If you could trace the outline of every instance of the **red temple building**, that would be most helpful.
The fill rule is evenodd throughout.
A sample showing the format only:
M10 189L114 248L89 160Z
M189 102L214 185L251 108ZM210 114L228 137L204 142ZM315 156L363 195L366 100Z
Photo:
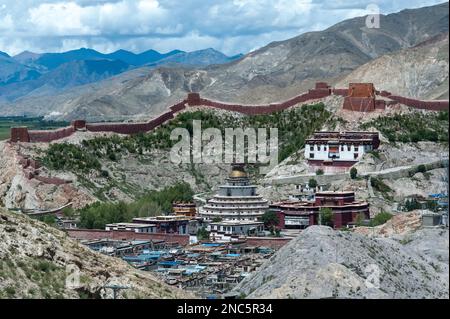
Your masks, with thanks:
M322 208L330 208L333 214L333 228L340 228L352 225L360 218L366 220L370 218L369 209L369 203L355 200L355 194L351 191L337 192L328 191L324 192L319 192L315 194L315 199L311 201L289 201L270 204L270 210L275 212L278 216L280 228L293 228L302 229L310 226L319 224L319 213Z

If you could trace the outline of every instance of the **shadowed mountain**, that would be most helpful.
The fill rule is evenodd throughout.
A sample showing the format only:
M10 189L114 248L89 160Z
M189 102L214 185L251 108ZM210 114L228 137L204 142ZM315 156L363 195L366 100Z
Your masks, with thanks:
M88 60L84 61L74 61L60 65L60 66L36 79L25 81L18 83L13 83L4 86L0 86L0 96L10 100L26 95L31 96L47 95L56 93L64 89L99 81L112 76L123 72L129 68L129 65L121 61L116 60L112 61L106 60Z
M33 62L50 70L54 69L62 64L74 61L91 60L98 60L102 59L111 60L119 60L133 66L140 66L145 64L152 63L176 54L185 53L182 51L176 50L163 54L160 53L154 50L149 50L139 54L137 54L124 50L119 50L109 54L104 54L92 49L81 48L81 49L69 51L61 53L46 53L41 55L36 59Z
M217 64L222 64L236 60L240 59L244 55L237 55L229 57L222 53L218 51L211 48L190 52L181 52L162 59L154 63L147 64L150 66L154 66L165 65L171 66L178 65L196 67L200 67Z
M103 54L91 49L80 49L61 53L52 53L38 54L26 51L12 58L5 53L0 54L2 70L0 70L0 100L11 101L22 98L46 95L50 96L72 87L99 81L122 72L126 70L148 64L154 67L162 65L170 65L174 67L186 66L190 67L226 63L241 56L228 57L217 51L211 49L188 52L177 50L162 54L154 50L150 50L137 54L124 50L119 50L110 54ZM37 80L43 73L42 79Z
M36 69L29 67L18 62L12 58L7 54L3 52L0 52L0 86L11 83L33 79L37 78L41 75Z

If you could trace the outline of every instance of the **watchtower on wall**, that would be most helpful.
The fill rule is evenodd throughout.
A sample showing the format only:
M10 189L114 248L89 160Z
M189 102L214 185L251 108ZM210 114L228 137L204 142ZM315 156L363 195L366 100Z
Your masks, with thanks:
M347 110L363 112L369 112L374 111L376 107L375 98L375 88L373 83L349 83L348 95L344 99L343 108Z
M200 95L199 93L195 93L191 92L193 93L188 93L187 102L188 105L191 106L197 106L201 105L201 100Z
M13 127L12 129L11 127L10 140L12 142L30 142L30 138L29 134L28 129L27 127Z

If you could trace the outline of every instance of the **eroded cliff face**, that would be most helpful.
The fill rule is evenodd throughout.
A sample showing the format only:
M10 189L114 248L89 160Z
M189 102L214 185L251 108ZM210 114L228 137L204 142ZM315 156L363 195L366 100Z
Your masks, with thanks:
M24 168L20 162L21 156L21 152L25 152L27 148L18 144L14 145L6 142L0 142L0 203L4 206L11 209L51 209L60 207L72 202L73 208L79 208L95 201L96 199L89 191L78 188L76 183L73 183L74 176L70 174L62 174L64 178L73 182L60 185L40 181L35 178L29 178L28 172L33 169L29 168ZM41 175L48 176L55 176L55 173L42 168L39 170Z
M191 298L195 296L160 282L149 273L137 270L120 259L100 254L91 250L72 239L68 238L66 234L45 224L27 217L19 213L12 213L0 208L0 298L112 298L112 289L103 289L105 285L115 284L130 287L119 294L119 298Z

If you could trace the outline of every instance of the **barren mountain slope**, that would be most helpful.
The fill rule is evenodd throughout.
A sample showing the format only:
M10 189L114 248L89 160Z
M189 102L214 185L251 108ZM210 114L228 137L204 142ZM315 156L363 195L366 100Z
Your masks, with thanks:
M350 82L373 82L377 88L389 91L395 94L423 99L448 99L448 84L449 62L448 50L449 48L449 37L447 32L422 43L414 47L405 49L394 53L384 55L357 68L338 82L336 86L341 87L346 85Z
M311 226L302 232L299 236L283 247L255 273L248 277L235 288L236 292L241 293L250 298L449 298L448 259L448 230L435 229L427 231L419 231L413 236L408 237L408 242L399 242L385 238L369 238L365 236L348 232L333 231L331 228L323 226ZM419 243L421 248L415 248ZM429 252L436 249L436 253Z
M120 294L120 298L188 298L193 296L189 294L160 282L147 272L138 271L120 259L107 256L92 251L72 239L68 238L66 234L47 225L17 213L10 213L0 208L0 298L112 298L111 289L103 289L103 285L117 284L129 287L126 291Z

